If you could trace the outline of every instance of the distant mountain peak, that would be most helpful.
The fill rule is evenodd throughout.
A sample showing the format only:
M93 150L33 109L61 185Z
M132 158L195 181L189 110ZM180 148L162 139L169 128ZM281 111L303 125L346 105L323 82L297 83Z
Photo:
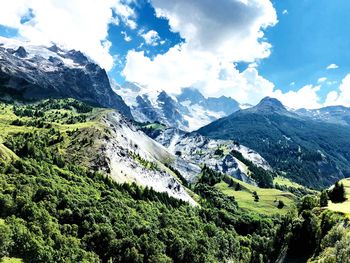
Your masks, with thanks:
M177 96L178 101L181 102L185 101L189 101L193 104L200 103L200 102L205 100L205 98L198 89L190 87L186 87L188 88L182 88L181 92L182 93Z
M267 111L271 112L282 111L287 111L287 109L285 107L278 99L269 97L265 97L254 107L253 108L260 111Z
M19 46L18 48L14 53L15 55L21 58L24 58L28 56L28 54L24 47L23 46Z

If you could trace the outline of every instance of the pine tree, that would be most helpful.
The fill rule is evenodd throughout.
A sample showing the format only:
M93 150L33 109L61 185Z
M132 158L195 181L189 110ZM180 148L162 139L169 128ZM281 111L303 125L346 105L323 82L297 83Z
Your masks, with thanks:
M326 190L324 190L321 192L320 199L320 207L327 207L328 205L328 195Z
M235 191L240 191L242 189L240 183L237 183L235 189Z
M334 187L330 190L329 195L330 200L335 203L345 202L344 201L346 200L345 189L343 184L338 182L335 183Z

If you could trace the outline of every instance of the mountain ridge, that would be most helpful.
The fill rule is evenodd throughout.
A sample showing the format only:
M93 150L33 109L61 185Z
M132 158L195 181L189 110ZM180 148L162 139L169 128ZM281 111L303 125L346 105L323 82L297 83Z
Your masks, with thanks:
M350 176L350 141L346 138L350 138L350 130L344 126L318 120L313 120L309 118L288 110L275 100L268 98L262 100L261 104L252 108L238 111L224 118L218 120L198 130L200 134L216 139L231 139L236 140L261 154L270 164L277 171L285 173L295 181L311 187L321 187L329 185L340 179Z
M216 98L211 97L205 98L197 89L191 88L184 88L180 94L176 95L169 94L163 90L151 90L143 87L136 83L125 82L122 86L114 85L115 92L122 97L129 106L136 121L143 122L159 122L171 127L173 127L188 131L192 131L217 119L226 116L239 109L239 104L234 99L223 96Z
M0 92L3 100L16 100L31 101L40 100L46 98L67 98L71 97L83 101L105 107L117 109L130 119L132 116L130 110L121 97L114 93L111 87L106 71L88 59L82 52L74 50L66 51L59 48L55 45L49 48L44 46L32 46L25 42L15 41L4 38L0 38L0 74Z

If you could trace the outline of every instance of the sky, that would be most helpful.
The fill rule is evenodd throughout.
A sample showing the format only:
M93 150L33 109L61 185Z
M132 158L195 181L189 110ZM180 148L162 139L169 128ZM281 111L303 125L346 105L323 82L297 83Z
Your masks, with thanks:
M164 90L173 94L179 93L184 86L197 88L206 96L229 96L242 103L256 104L265 96L275 97L290 108L318 108L331 105L339 105L350 106L350 36L349 32L350 24L350 2L346 0L202 0L8 0L1 0L0 19L0 36L21 39L36 44L50 45L54 43L68 49L79 49L106 70L111 78L121 85L126 81L136 82L150 90Z

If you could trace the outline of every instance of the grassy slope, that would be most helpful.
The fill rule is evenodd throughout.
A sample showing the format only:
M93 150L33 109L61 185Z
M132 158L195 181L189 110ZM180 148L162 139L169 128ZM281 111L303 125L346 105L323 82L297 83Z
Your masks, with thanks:
M24 261L22 259L16 258L5 257L1 259L0 262L1 263L23 263Z
M292 194L288 192L284 192L276 189L264 189L250 185L235 179L233 179L236 183L240 183L243 189L239 191L235 191L234 188L230 188L227 183L221 182L215 185L217 189L221 190L225 194L230 196L234 196L240 208L244 210L248 210L267 215L280 214L286 214L294 205L296 197ZM279 200L283 201L285 205L282 209L277 209L277 201ZM255 202L252 194L255 190L259 197L259 202Z
M70 131L79 130L80 137L78 136L77 140L81 140L83 136L92 139L102 133L104 127L99 120L109 111L108 109L94 108L92 112L81 114L83 113L77 113L74 109L70 110L60 110L52 109L45 112L45 123L50 123L52 127L63 133L65 139L62 145L62 150L66 151L70 151L74 150L80 153L84 150L87 156L86 148L76 144L77 148L71 149L73 144L68 135L67 137L65 132ZM19 117L14 114L12 105L7 105L0 102L0 160L7 161L11 159L17 158L15 154L2 144L5 138L10 134L22 133L34 131L49 130L49 128L38 128L30 126L20 126L12 125L12 122L17 119L25 122L35 120L38 118L26 117ZM67 113L68 117L80 116L84 115L87 118L85 122L80 122L72 124L66 124L64 120L68 119L62 116ZM60 115L55 118L55 113L60 112Z
M297 188L304 188L303 186L295 182L294 182L287 178L280 176L278 176L273 179L274 184L279 184L277 185L283 186Z
M347 199L345 202L341 203L333 203L330 201L329 200L328 207L329 209L333 211L340 212L346 214L349 218L350 216L350 179L348 178L349 179L344 179L339 182L343 183L346 190L346 195Z

